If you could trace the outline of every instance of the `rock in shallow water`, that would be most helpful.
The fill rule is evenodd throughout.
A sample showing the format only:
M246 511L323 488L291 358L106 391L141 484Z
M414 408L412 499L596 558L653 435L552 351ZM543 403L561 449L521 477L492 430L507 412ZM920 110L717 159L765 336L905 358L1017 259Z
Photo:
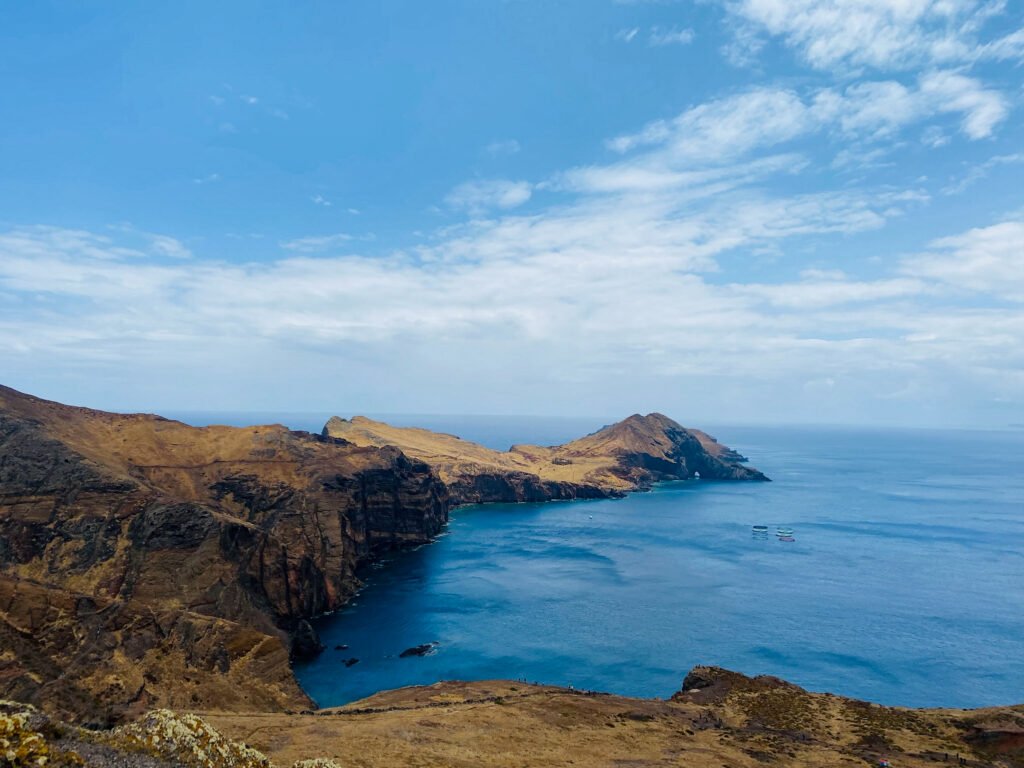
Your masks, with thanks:
M317 657L325 648L315 630L307 620L303 619L299 621L292 637L291 655L293 659L305 660Z
M405 658L415 656L421 657L431 654L438 645L439 644L435 642L415 646L407 649L400 654L400 658Z

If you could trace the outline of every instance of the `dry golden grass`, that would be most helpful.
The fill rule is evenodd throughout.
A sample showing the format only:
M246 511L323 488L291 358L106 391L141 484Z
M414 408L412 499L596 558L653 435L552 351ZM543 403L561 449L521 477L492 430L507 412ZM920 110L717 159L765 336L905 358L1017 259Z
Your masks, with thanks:
M845 766L863 768L886 756L894 766L917 768L956 763L957 753L971 766L1021 766L1020 757L976 752L964 739L970 719L979 714L948 711L915 711L878 707L824 694L811 694L776 680L739 677L717 689L679 696L670 701L636 699L505 681L448 683L389 691L342 708L293 715L204 713L203 717L226 735L256 747L283 765L315 754L330 757L341 765L362 768L422 767L547 766L688 766L692 768L740 768L769 765L804 767ZM1019 708L992 711L1015 714Z

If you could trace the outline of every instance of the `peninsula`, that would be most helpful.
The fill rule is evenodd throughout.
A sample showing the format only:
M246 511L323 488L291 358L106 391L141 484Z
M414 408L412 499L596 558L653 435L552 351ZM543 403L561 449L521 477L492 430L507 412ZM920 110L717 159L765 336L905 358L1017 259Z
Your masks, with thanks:
M626 492L649 489L655 482L698 478L735 481L767 481L765 474L745 465L746 459L702 431L686 428L662 414L654 413L643 416L636 414L596 432L560 446L515 445L503 453L452 435L422 429L397 427L360 416L348 420L333 416L324 428L324 434L366 447L396 446L407 455L430 465L447 485L454 504L616 497Z

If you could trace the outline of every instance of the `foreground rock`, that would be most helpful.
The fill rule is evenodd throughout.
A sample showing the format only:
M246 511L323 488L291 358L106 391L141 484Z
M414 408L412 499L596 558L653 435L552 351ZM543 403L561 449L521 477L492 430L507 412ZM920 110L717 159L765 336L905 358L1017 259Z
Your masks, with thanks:
M109 731L89 731L59 722L34 707L0 700L0 764L8 768L79 768L84 765L93 768L275 768L275 764L264 754L241 742L227 739L200 717L190 714L178 714L168 710L156 710L148 713L138 721ZM337 763L324 758L295 761L292 768L340 768Z
M629 491L649 489L655 482L696 478L737 481L765 481L769 478L744 463L746 459L702 432L685 428L660 413L645 416L635 415L578 440L560 446L548 447L517 445L503 453L454 436L416 428L400 428L358 416L350 420L334 417L327 422L323 434L367 447L392 445L433 467L448 486L454 503L512 502L615 497Z
M379 550L428 541L447 522L448 492L428 466L392 448L364 447L279 426L194 428L152 415L121 415L65 406L0 387L0 696L33 703L73 720L103 724L157 707L247 710L302 709L311 704L292 677L288 655L313 653L320 643L303 620L340 607L357 589L356 567Z

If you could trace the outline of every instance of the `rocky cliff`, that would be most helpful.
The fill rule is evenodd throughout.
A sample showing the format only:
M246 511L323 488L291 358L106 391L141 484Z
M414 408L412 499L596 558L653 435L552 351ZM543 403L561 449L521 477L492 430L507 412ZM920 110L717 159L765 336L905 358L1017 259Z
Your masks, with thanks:
M536 501L617 496L629 491L649 489L656 481L695 479L765 482L769 478L745 464L746 459L702 432L686 428L663 415L654 413L643 416L638 414L575 441L554 447L515 445L503 453L451 435L415 428L403 428L357 416L349 420L336 417L329 420L322 434L368 447L392 445L433 467L448 486L454 503Z
M0 387L0 695L40 704L74 719L108 721L158 706L272 709L309 706L289 670L293 634L314 644L304 620L342 605L357 588L356 567L376 551L430 539L447 522L448 492L428 466L391 447L367 447L275 426L197 428L151 415L122 415L60 405Z

